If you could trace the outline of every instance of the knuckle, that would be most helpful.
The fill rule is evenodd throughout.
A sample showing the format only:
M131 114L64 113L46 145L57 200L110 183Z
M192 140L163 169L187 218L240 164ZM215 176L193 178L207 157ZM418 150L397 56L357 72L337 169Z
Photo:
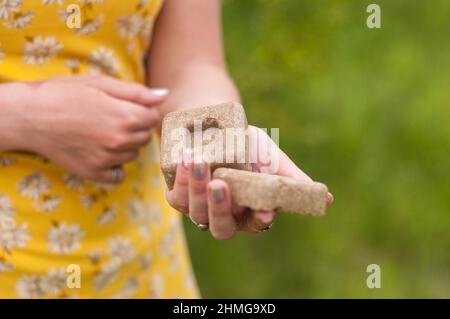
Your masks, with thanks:
M97 153L92 159L92 163L95 169L96 168L101 168L109 165L111 161L111 157L107 154L103 153Z
M172 207L181 212L185 212L183 213L189 212L188 204L181 202L175 202L173 206Z
M102 182L105 182L105 178L103 174L99 173L101 172L94 168L91 168L87 173L86 178L90 179L91 180Z
M170 206L179 211L185 213L189 212L189 206L188 202L179 198L175 198L172 196L168 196L168 198L167 199Z
M123 117L120 125L122 130L123 129L128 130L128 129L136 127L141 123L141 119L137 116L128 112L123 116Z
M115 150L121 149L122 148L127 145L128 139L125 134L117 133L115 134L113 134L109 139L108 145L110 149Z

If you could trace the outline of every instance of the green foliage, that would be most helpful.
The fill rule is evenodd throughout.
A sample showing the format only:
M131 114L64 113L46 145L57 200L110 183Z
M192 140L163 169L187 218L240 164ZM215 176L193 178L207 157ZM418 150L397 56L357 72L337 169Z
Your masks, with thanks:
M320 0L226 0L224 4L224 32L230 71L240 88L250 122L261 127L280 127L280 145L312 178L327 183L336 199L324 218L281 215L269 233L259 236L240 234L230 242L217 242L190 225L186 226L196 273L204 297L290 297L297 298L338 297L346 298L437 297L450 297L450 10L447 0L420 1L410 0L378 0L382 10L382 29L367 29L366 24L366 8L370 1ZM382 289L368 289L366 285L366 266L373 263L380 264L382 271Z

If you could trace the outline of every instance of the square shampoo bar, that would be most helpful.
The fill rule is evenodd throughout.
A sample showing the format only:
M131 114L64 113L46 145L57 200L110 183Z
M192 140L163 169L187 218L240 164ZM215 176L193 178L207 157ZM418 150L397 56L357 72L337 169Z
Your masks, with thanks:
M220 168L214 171L213 176L215 178L224 180L230 187L233 202L239 205L249 207L255 210L272 210L316 216L321 216L325 214L326 206L326 201L328 190L326 185L316 182L307 182L292 178L262 173L223 168Z
M247 131L247 119L242 105L235 103L225 103L221 104L202 107L168 113L163 120L161 142L161 166L168 188L172 190L175 179L177 165L187 148L196 156L200 154L211 164L212 171L220 167L225 167L243 170L250 170Z

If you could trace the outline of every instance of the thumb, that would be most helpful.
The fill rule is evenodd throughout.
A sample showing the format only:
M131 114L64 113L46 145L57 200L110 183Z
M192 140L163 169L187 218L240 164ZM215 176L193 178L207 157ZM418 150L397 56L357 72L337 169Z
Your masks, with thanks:
M103 77L90 79L88 81L88 85L101 90L112 97L142 105L147 106L158 104L164 101L169 92L167 88L150 88L138 83L119 80L111 77L101 76Z

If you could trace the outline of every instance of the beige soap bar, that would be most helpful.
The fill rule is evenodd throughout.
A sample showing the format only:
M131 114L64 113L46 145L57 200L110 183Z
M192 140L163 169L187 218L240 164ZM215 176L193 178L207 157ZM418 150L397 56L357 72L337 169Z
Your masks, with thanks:
M326 200L328 191L327 186L321 183L300 181L292 178L254 172L223 168L214 170L213 177L224 180L230 186L233 202L241 206L249 207L255 210L273 210L317 216L321 216L325 214L326 206Z
M218 148L211 143L217 143L206 134L202 134L202 140L200 144L202 147L202 154L208 153L206 157L211 166L211 170L221 167L228 167L243 170L250 170L248 151L248 139L244 136L243 143L244 147L239 147L237 142L232 144L226 137L228 129L240 129L239 134L247 129L247 119L242 105L235 103L225 103L221 104L202 107L168 113L163 120L162 126L161 147L161 168L167 184L168 188L172 190L175 179L176 168L182 154L174 156L174 149L177 150L180 142L175 137L181 128L191 132L189 136L193 138L195 130L199 123L203 132L211 128L215 129L224 138L220 148L222 151L223 157L216 159L222 155L217 156L213 151ZM231 161L226 158L226 152L231 150L235 153ZM196 154L195 144L192 139L190 149Z

